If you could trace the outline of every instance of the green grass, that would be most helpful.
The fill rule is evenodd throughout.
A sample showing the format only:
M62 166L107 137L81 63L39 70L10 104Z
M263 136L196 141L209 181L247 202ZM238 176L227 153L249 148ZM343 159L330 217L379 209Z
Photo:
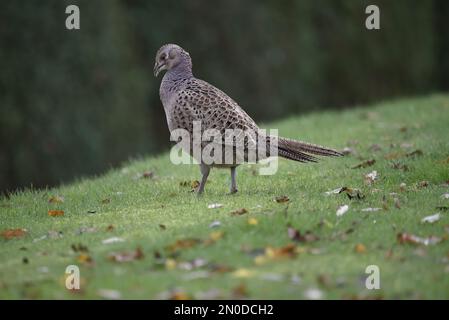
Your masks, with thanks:
M238 194L228 196L229 170L212 170L204 197L198 198L180 182L200 179L198 166L173 166L166 154L129 163L100 177L83 179L72 184L49 190L19 192L0 201L0 230L24 228L28 231L22 238L0 239L0 298L63 299L82 299L101 298L100 289L118 290L123 298L153 299L178 292L178 297L304 299L311 288L319 289L325 299L356 298L404 298L449 299L449 244L448 237L449 211L441 210L441 220L433 224L421 224L421 218L437 212L436 206L449 206L449 201L441 197L449 188L443 184L449 177L449 96L438 95L430 97L389 102L365 108L350 109L343 112L325 112L292 118L266 125L267 128L278 128L280 135L312 142L341 149L349 144L359 154L324 160L318 164L301 164L280 159L278 173L273 176L253 175L256 166L245 165L238 169ZM283 247L290 243L296 243L298 255L282 259L273 259L260 263L261 258L254 258L268 247ZM424 237L433 235L444 238L440 244L425 246L398 243L397 236L401 231ZM71 264L79 265L81 273L81 291L69 292L64 285L65 267ZM373 264L380 267L380 290L367 290L364 285L365 267ZM135 251L140 246L144 258L126 262L114 262L107 258L112 252ZM303 233L310 230L319 240L308 242L294 242L288 235L286 227L290 224ZM326 196L324 192L344 186L360 189L366 198L349 200L345 193ZM166 248L180 239L197 238L201 242L189 248L180 248L174 253ZM72 243L85 245L94 264L85 263L72 248ZM384 156L393 153L406 153L418 149L423 151L421 156L387 160ZM178 267L184 262L202 258L207 264L191 271ZM379 178L372 186L364 184L364 175L374 170L379 173ZM371 157L377 161L372 167L351 169L351 167ZM62 231L62 237L32 241L46 235L50 231ZM342 203L351 206L344 216L336 217L336 210ZM223 237L211 243L205 242L214 231L223 231ZM124 238L124 242L103 245L102 240L113 237ZM232 216L229 212L244 207L250 212L240 216ZM48 210L65 210L63 217L49 217ZM154 178L135 178L144 171L154 171ZM64 197L64 203L49 203L49 198L56 195ZM284 195L289 196L289 203L277 203L272 199ZM408 166L408 171L392 168L392 161ZM376 212L361 212L366 207L379 207L384 209ZM213 230L208 226L217 219L222 225ZM93 227L95 232L79 233L82 227ZM214 203L224 204L220 209L209 209L208 205ZM365 252L355 252L356 244L365 245ZM430 182L427 187L420 188L416 185L423 180ZM217 265L230 269L222 272L213 272ZM373 144L378 144L382 150L369 150ZM394 206L394 197L400 200L400 209ZM258 221L256 225L247 223L252 217ZM405 191L398 188L401 183L407 184ZM113 231L106 231L109 224L114 226Z

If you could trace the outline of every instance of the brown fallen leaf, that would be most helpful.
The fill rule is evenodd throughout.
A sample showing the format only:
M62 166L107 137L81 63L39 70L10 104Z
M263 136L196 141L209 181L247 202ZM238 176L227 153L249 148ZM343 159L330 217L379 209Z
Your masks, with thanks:
M19 229L9 229L2 231L1 235L4 239L8 240L10 239L23 237L27 232L27 230L22 228L17 228Z
M405 156L408 157L416 157L421 156L423 155L423 151L419 149L415 150L406 154Z
M376 160L374 159L370 159L366 160L350 168L352 169L356 169L369 167L375 164L376 162Z
M144 178L148 179L149 178L153 178L154 176L154 172L150 171L146 171L142 173L141 177Z
M296 257L297 253L297 247L293 244L291 244L284 247L276 248L274 248L270 246L266 247L264 253L256 256L255 255L254 262L257 265L261 265L274 260L288 259Z
M290 226L287 230L288 236L290 239L296 242L312 242L320 240L318 239L320 238L309 231L306 231L305 234L301 234L300 231Z
M93 261L92 257L85 253L82 253L78 256L77 261L81 264L89 266L93 265Z
M107 233L108 232L112 232L115 228L114 225L110 224L112 225L108 225L106 228Z
M245 208L241 208L236 210L235 210L231 212L230 213L230 214L235 216L240 215L242 215L248 213L248 210Z
M410 170L410 168L406 165L402 163L398 162L393 162L391 166L392 168L397 170L401 170L405 172Z
M360 243L356 245L354 249L356 253L366 253L366 249L365 245L364 245Z
M101 203L104 204L108 204L112 201L111 200L110 198L108 198L101 200Z
M108 259L115 262L127 262L136 260L140 260L144 258L144 254L139 246L135 251L127 252L116 253L112 253L108 255Z
M49 216L54 217L62 216L64 215L64 211L62 210L49 210L48 213Z
M401 158L405 156L406 154L403 152L392 152L384 155L384 159L389 160L393 160Z
M248 292L246 287L245 284L241 283L236 287L232 289L232 297L235 299L243 299L248 297Z
M224 231L214 231L209 234L209 238L204 241L204 244L209 245L214 243L220 239L224 236Z
M172 244L166 247L166 250L170 252L171 253L173 253L179 250L183 249L187 249L192 247L200 243L201 242L199 239L193 238L185 238L187 239L183 239L177 240Z
M417 183L417 187L420 188L425 188L429 186L429 182L427 181L421 181Z
M63 203L64 201L64 197L55 195L56 196L51 196L48 201L50 203L54 203L58 204L59 203Z
M416 245L421 244L426 246L430 245L434 245L439 243L444 240L440 237L432 236L424 238L412 234L404 233L400 233L397 235L397 239L400 244L405 244L407 243Z
M285 195L281 195L283 196L279 196L275 198L275 202L280 203L285 203L290 201L289 197Z

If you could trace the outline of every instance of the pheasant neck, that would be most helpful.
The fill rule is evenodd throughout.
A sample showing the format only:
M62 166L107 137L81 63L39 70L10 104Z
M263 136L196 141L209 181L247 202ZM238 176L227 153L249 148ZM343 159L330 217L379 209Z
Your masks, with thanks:
M181 62L175 67L167 72L165 75L166 80L173 80L188 79L193 77L192 69L190 64L186 62Z

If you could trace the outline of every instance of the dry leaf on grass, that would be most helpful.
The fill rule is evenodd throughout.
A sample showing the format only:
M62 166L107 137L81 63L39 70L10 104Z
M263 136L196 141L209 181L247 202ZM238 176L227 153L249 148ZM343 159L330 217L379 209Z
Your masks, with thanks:
M369 185L373 184L378 178L378 172L375 170L365 175L364 178L365 183Z
M192 247L200 243L201 242L199 239L193 238L185 238L187 239L183 239L177 240L172 244L166 247L167 251L171 253L173 253L179 250L183 249L187 249Z
M235 216L240 215L242 215L248 213L248 210L245 208L241 208L236 210L235 210L231 212L230 213L230 214Z
M50 203L54 203L58 204L59 203L63 203L64 201L64 197L55 195L56 196L51 196L48 201Z
M17 228L19 229L8 229L1 232L1 236L5 239L9 240L10 239L23 237L27 232L27 230L22 228Z
M281 195L283 196L279 196L275 198L275 202L280 203L285 203L290 201L289 197L285 195Z
M425 188L429 186L429 182L427 181L421 181L417 183L417 187L420 188Z
M423 151L419 149L418 149L416 150L415 150L406 154L406 157L416 157L421 156L423 155Z
M290 226L287 230L288 236L291 240L298 242L306 242L304 243L310 242L314 242L319 240L319 237L315 235L309 231L307 231L303 234L300 233L300 231Z
M360 243L356 245L354 249L356 253L366 253L366 249L365 245L364 245Z
M57 217L62 216L64 215L64 211L62 210L49 210L48 213L49 216L53 217Z
M376 162L376 160L374 159L370 159L366 160L350 168L352 169L356 169L369 167L375 164Z
M136 260L140 260L144 258L144 255L140 247L139 247L135 249L137 250L117 253L112 253L108 255L108 259L115 262L127 262Z
M249 218L247 222L248 222L249 225L253 225L253 226L258 224L258 220L256 218L250 217L252 218Z
M426 246L430 245L434 245L439 243L444 240L443 239L435 236L425 237L427 238L420 237L412 234L404 233L400 233L397 235L397 239L400 244L405 244L407 243L416 245L421 244Z

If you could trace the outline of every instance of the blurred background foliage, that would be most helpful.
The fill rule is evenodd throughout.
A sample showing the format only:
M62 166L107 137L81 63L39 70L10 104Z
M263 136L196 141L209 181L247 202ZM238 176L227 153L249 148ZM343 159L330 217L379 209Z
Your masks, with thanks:
M0 190L4 191L32 185L39 187L69 181L79 176L101 173L129 158L160 152L170 147L169 135L158 93L160 81L152 76L155 51L163 44L171 42L183 46L192 55L195 75L221 88L236 100L259 122L326 108L340 108L400 96L416 95L449 89L448 43L449 0L380 0L376 1L336 0L279 1L275 0L180 1L158 0L59 0L31 1L2 0L0 7ZM381 31L368 31L365 27L365 7L370 4L379 5L381 12ZM79 5L81 13L81 31L68 31L65 27L65 7L70 4Z

